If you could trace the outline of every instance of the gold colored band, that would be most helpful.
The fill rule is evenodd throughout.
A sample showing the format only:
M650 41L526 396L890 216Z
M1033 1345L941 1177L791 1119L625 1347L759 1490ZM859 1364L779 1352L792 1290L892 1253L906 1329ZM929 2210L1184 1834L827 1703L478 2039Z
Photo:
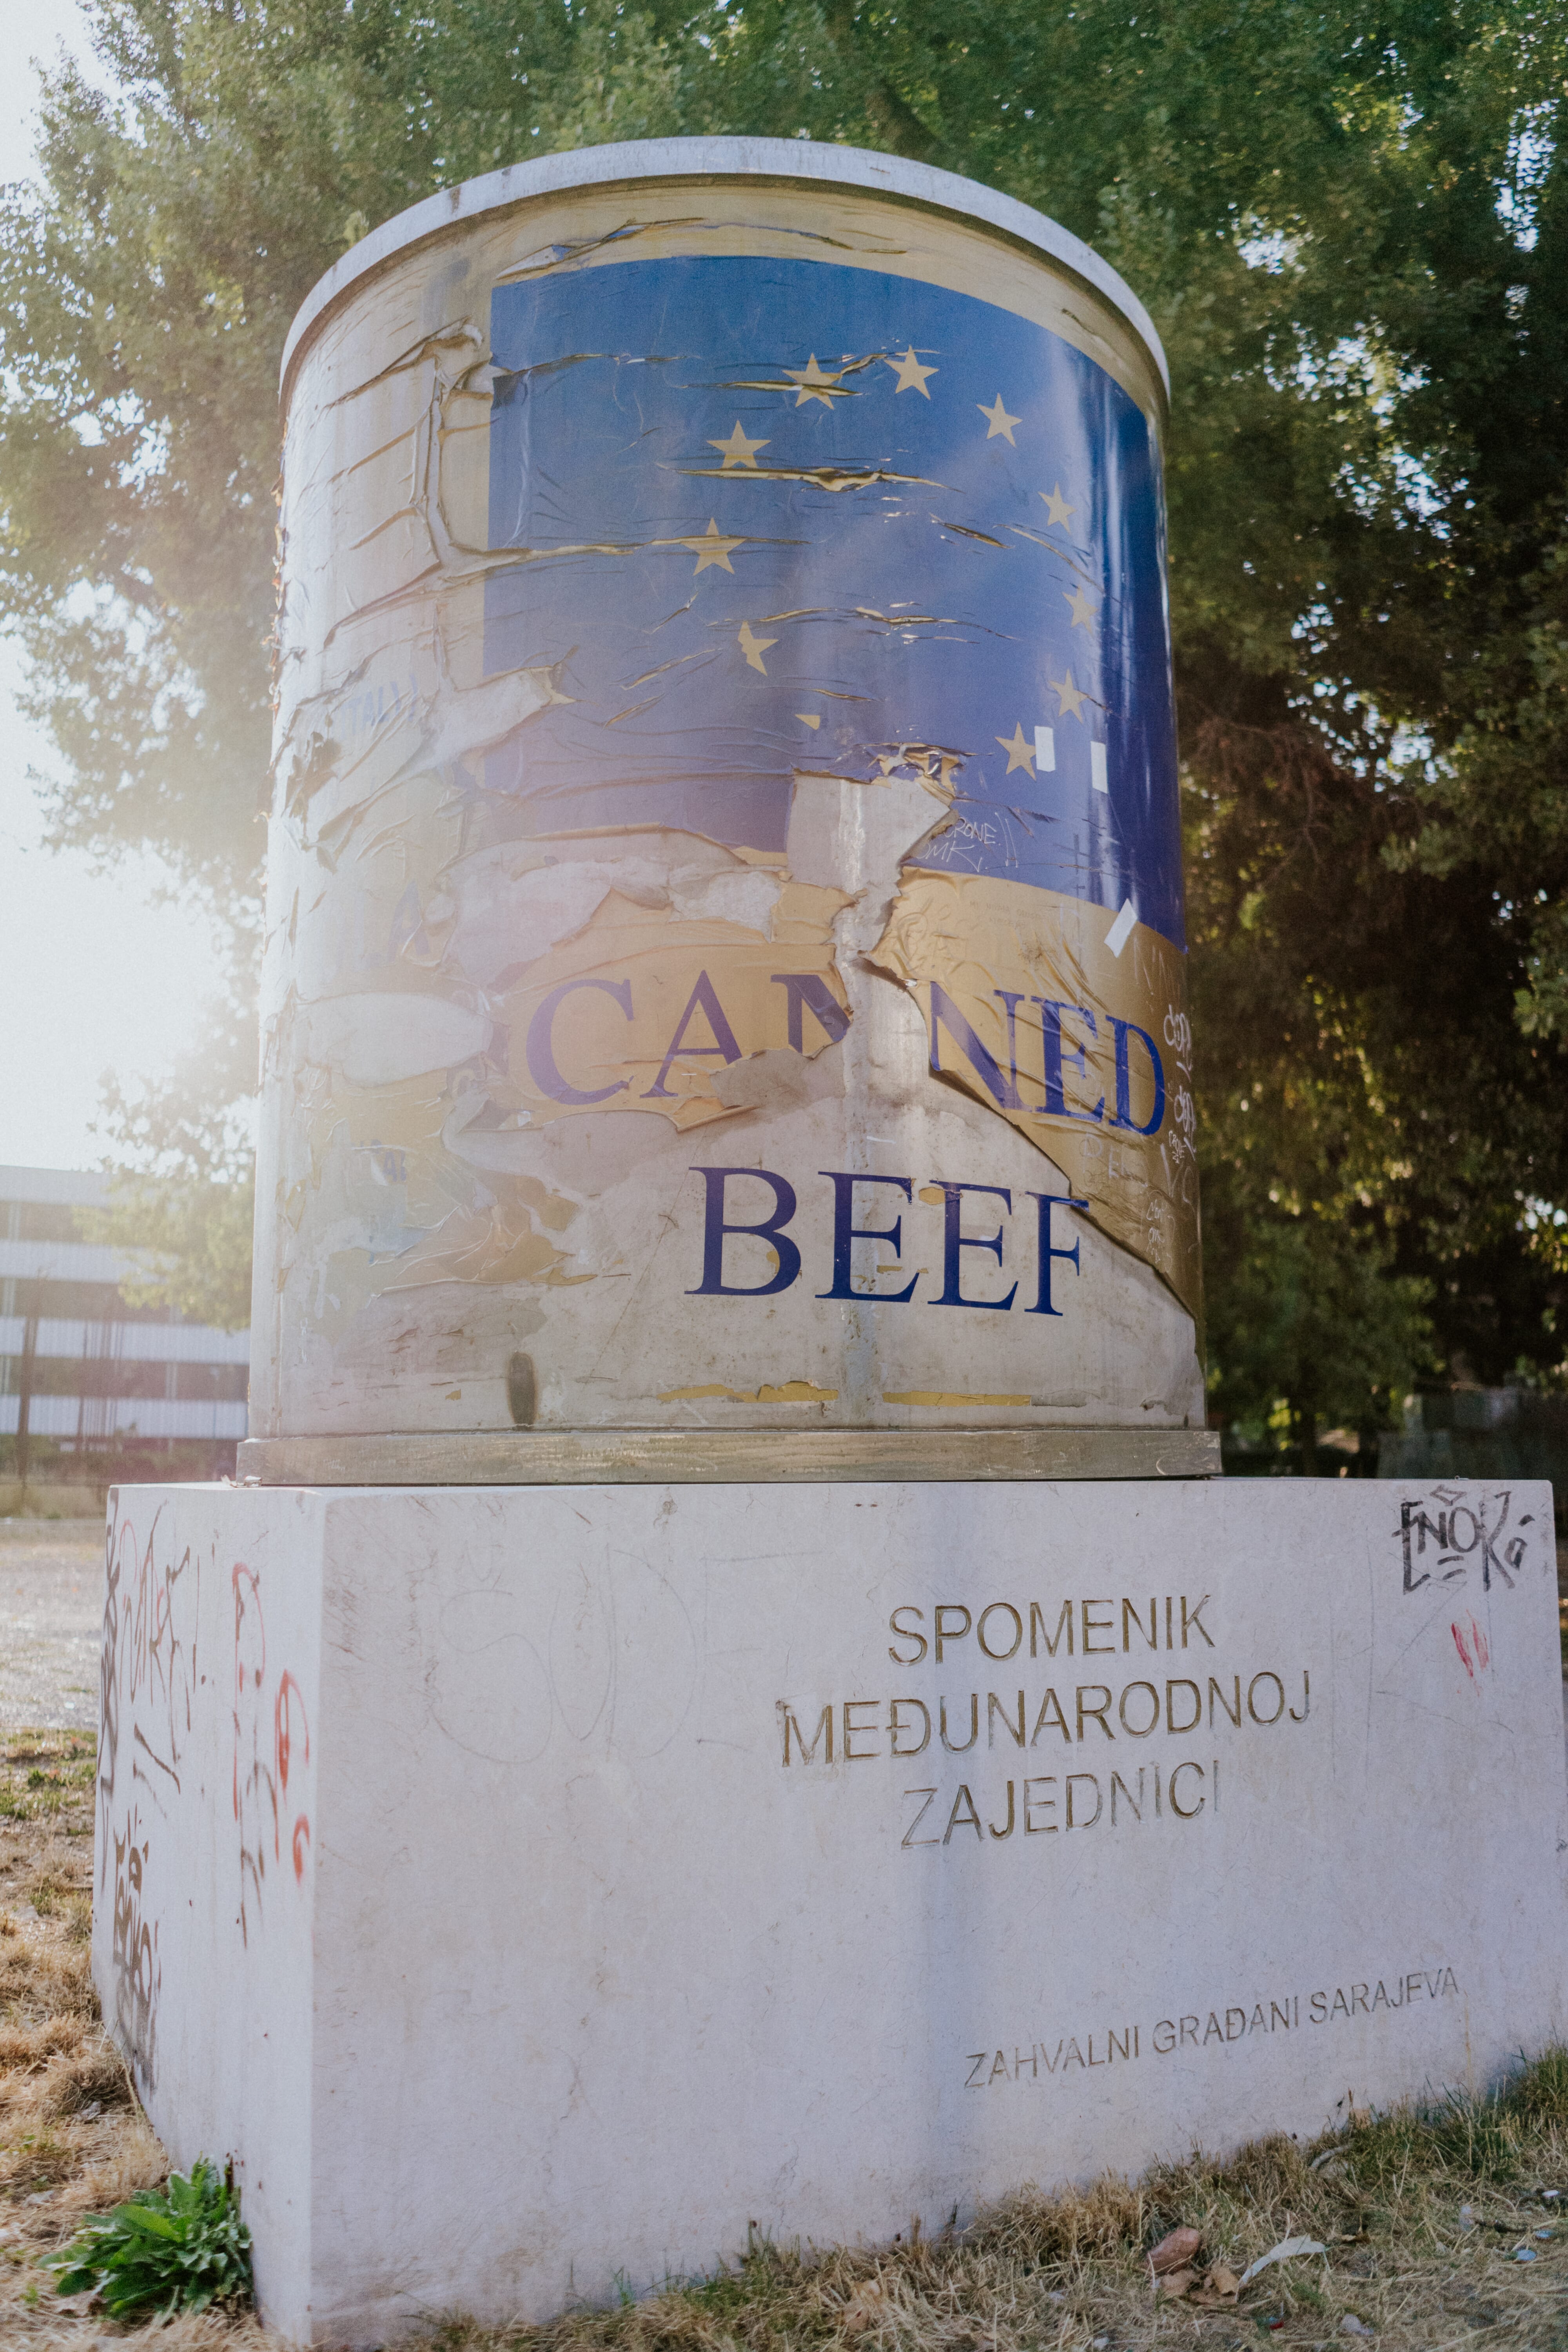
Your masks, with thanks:
M1205 1430L977 1428L937 1430L683 1431L637 1429L289 1437L245 1441L238 1449L240 1481L272 1486L414 1486L1028 1481L1201 1478L1220 1475L1219 1435Z

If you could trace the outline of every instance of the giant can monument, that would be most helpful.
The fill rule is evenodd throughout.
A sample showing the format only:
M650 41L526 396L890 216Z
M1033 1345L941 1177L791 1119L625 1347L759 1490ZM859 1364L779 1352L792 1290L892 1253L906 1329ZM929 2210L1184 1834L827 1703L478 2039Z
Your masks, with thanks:
M585 1457L552 1435L675 1433L662 1464L815 1459L818 1433L887 1433L880 1459L955 1469L954 1433L1005 1431L999 1463L1115 1475L1215 1467L1204 1426L1198 1222L1162 480L1165 362L1143 308L1097 256L1039 215L969 184L881 157L722 140L595 150L479 182L408 213L346 256L304 306L288 346L275 793L269 867L252 1432L261 1475L404 1475L387 1434L447 1440L400 1454L425 1476L500 1475Z
M555 156L433 198L355 247L310 296L289 341L276 779L266 951L252 1423L238 1486L118 1489L108 1526L93 1966L108 2021L173 2158L233 2161L266 2319L297 2341L379 2345L459 2305L496 2322L708 2269L763 2230L818 2243L940 2225L991 2197L1464 2084L1561 2037L1568 1833L1550 1488L1223 1480L1204 1420L1197 1212L1162 511L1164 362L1133 294L1053 223L946 173L807 142L710 141Z

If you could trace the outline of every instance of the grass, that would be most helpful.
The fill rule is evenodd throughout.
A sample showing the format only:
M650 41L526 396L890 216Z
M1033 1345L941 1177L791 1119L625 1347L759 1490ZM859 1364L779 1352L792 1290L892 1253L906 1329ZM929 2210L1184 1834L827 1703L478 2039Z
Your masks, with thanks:
M411 2339L426 2352L1236 2352L1240 2346L1351 2347L1341 2322L1352 2317L1388 2352L1568 2352L1568 2051L1551 2051L1491 2094L1363 2117L1311 2143L1266 2137L1228 2157L1178 2154L1133 2182L1109 2176L1082 2189L1020 2189L966 2229L848 2249L773 2242L762 2236L709 2274L640 2294L626 2281L603 2307L575 2307L542 2326L489 2329L459 2315L431 2321ZM0 1742L0 2341L12 2352L144 2345L160 2352L278 2352L252 2315L216 2311L124 2331L81 2298L62 2303L38 2261L73 2238L86 2217L167 2182L167 2164L100 2023L84 1942L90 1895L91 1741L65 1732ZM1241 2270L1283 2237L1307 2234L1327 2252L1271 2267L1229 2308L1202 2310L1153 2294L1145 2253L1172 2229L1185 2224L1202 2231L1205 2259Z
M494 2331L452 2318L434 2336L440 2352L809 2352L815 2347L876 2347L878 2352L1086 2352L1086 2347L1351 2344L1340 2323L1353 2317L1392 2352L1479 2343L1557 2352L1568 2344L1568 2219L1548 2189L1568 2189L1568 2053L1557 2051L1493 2096L1368 2118L1308 2147L1283 2137L1252 2143L1226 2162L1197 2155L1155 2167L1136 2184L1109 2176L1083 2191L1020 2191L963 2231L878 2248L820 2250L754 2242L736 2263L626 2305L569 2313L544 2326ZM1240 2269L1284 2236L1307 2234L1323 2242L1328 2253L1270 2268L1233 2308L1205 2312L1153 2294L1145 2253L1172 2227L1199 2228L1207 2257ZM1521 2241L1537 2253L1532 2263L1513 2259Z
M0 1821L56 1823L67 1836L92 1836L92 1792L95 1771L95 1742L90 1734L74 1732L16 1735L0 1743Z

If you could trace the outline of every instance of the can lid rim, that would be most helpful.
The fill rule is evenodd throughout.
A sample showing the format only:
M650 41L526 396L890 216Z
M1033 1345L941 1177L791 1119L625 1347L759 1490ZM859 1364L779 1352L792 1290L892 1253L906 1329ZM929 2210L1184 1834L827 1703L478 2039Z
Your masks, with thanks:
M294 315L282 353L279 391L286 390L293 360L323 316L352 286L401 252L457 225L542 195L622 182L752 177L790 180L886 194L992 226L1064 267L1109 302L1144 344L1169 400L1170 374L1161 340L1146 310L1118 273L1090 247L1048 216L973 180L895 155L805 140L721 136L628 142L552 153L481 175L426 197L389 219L347 250L317 282Z

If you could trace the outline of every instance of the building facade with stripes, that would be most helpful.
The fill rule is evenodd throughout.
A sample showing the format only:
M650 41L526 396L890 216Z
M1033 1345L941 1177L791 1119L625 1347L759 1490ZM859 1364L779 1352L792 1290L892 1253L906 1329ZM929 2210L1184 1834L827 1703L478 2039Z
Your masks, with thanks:
M82 1213L108 1205L108 1180L79 1171L0 1166L0 1439L22 1475L46 1455L120 1459L147 1450L180 1456L182 1466L200 1475L232 1470L235 1445L246 1434L249 1335L180 1321L168 1309L128 1305L120 1286L134 1270L128 1254L83 1237Z

